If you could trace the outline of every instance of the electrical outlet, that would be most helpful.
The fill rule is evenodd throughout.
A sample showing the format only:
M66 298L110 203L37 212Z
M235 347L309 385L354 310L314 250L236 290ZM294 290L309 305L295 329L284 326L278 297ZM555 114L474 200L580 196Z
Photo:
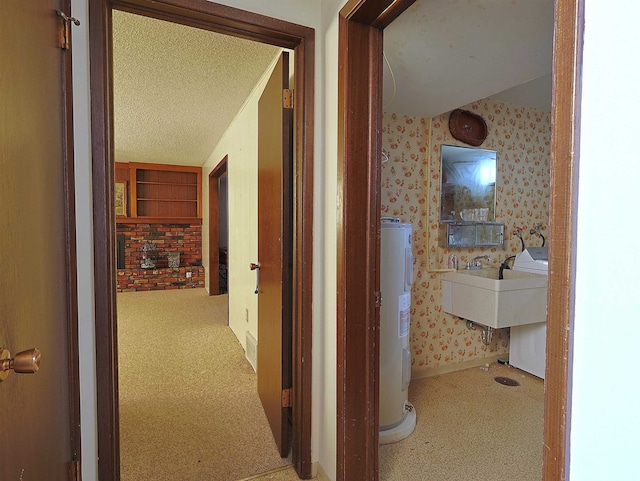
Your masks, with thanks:
M186 276L187 278L191 278L192 276L192 272L188 271L190 272L186 272Z

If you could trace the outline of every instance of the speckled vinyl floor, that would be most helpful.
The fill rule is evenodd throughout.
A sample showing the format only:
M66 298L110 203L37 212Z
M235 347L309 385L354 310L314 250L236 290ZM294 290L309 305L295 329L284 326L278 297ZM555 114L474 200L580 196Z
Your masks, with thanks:
M381 446L379 450L380 481L540 481L542 477L543 407L544 388L542 380L517 369L495 363L486 370L475 368L411 382L409 398L416 410L417 422L414 433L399 443ZM518 381L520 386L512 387L501 384L494 380L498 375Z
M238 342L226 325L226 296L208 296L203 289L118 294L120 380L121 458L123 481L164 480L230 481L248 479L255 481L298 481L289 460L279 458L256 393L256 378ZM513 368L492 363L488 371L475 368L411 382L409 398L418 413L415 432L400 442L379 447L380 481L541 481L542 471L543 381ZM518 380L520 387L510 387L493 381L496 375Z

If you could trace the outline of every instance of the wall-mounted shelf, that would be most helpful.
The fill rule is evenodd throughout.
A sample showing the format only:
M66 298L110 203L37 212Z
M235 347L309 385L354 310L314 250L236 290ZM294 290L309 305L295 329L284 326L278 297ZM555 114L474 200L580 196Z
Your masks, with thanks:
M129 197L127 219L119 217L117 222L126 222L126 220L151 221L151 220L192 221L201 219L201 187L202 169L197 167L161 164L133 163L116 163L116 180L125 175L125 168L128 172Z
M494 222L444 222L440 224L440 246L446 248L469 247L504 247L504 223Z

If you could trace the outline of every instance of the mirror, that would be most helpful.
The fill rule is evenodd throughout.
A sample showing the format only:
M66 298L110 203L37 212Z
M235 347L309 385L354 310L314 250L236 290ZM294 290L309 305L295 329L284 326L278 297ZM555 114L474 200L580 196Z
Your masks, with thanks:
M495 221L495 190L497 155L496 151L447 145L441 145L441 211L440 220L444 222L465 221Z

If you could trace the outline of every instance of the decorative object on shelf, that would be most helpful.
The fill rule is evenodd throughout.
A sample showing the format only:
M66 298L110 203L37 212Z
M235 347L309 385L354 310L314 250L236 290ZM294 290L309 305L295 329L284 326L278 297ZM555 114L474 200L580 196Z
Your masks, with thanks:
M155 264L153 260L157 249L155 244L149 242L144 243L141 248L142 253L141 268L146 269L150 269L155 268Z
M168 267L173 268L179 268L180 266L180 252L176 251L172 251L174 252L167 252L168 266Z
M452 136L456 139L473 146L480 146L488 136L488 128L486 122L481 116L466 110L456 109L451 112L449 119L449 129Z
M115 191L114 195L115 199L115 212L117 216L127 216L127 182L126 181L122 182L115 182Z

